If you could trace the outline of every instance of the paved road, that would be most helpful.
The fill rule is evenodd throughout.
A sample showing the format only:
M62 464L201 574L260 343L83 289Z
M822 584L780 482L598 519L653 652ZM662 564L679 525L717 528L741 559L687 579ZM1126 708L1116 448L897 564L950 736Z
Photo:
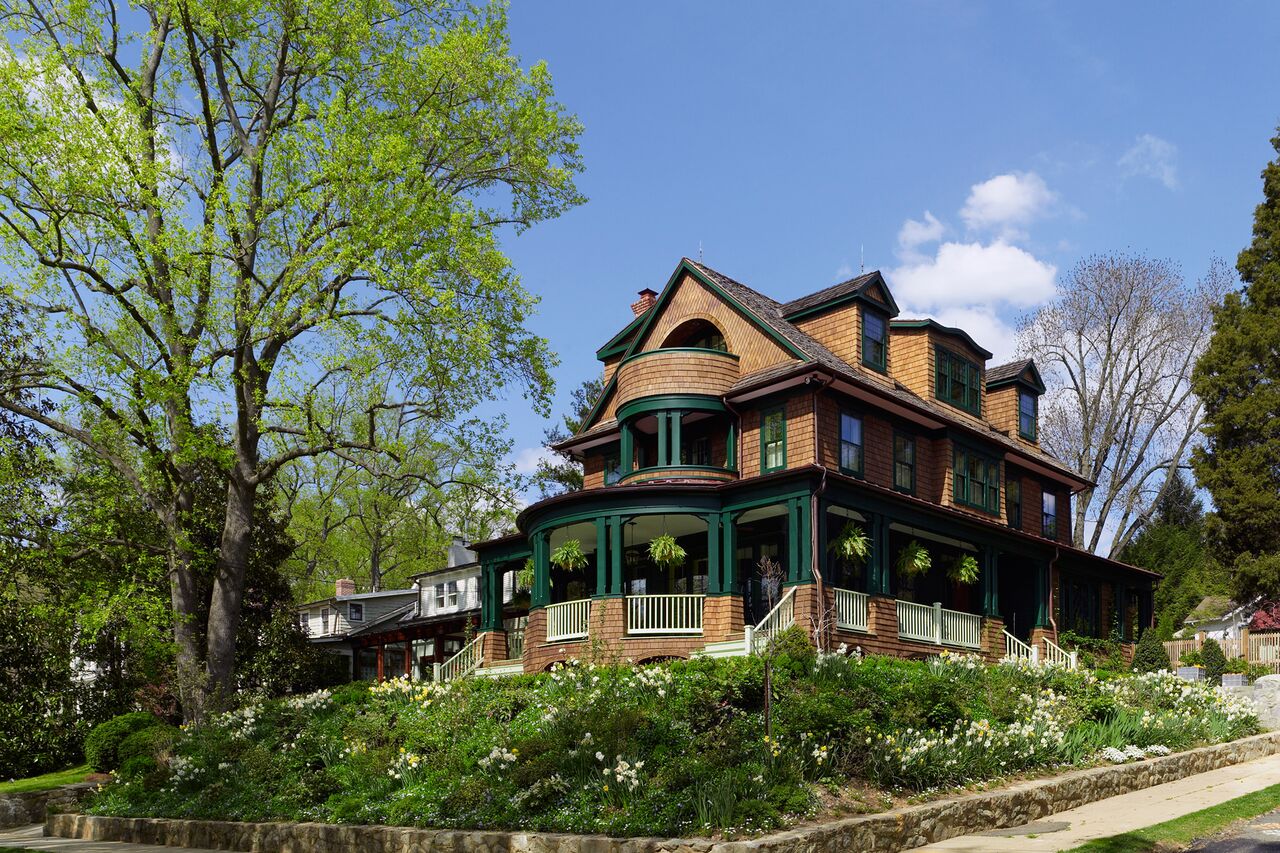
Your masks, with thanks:
M33 825L17 829L0 830L0 848L24 848L36 853L163 853L167 850L178 849L153 845L129 844L115 842L83 841L59 838L44 838L42 825ZM181 848L187 853L226 853L219 851L190 848Z
M1280 809L1261 816L1251 821L1227 836L1192 848L1195 853L1273 853L1280 850Z
M1046 817L1032 824L995 832L955 838L917 849L923 851L947 851L969 853L1044 853L1068 850L1092 840L1117 835L1182 816L1264 788L1280 782L1280 754L1217 770L1092 803ZM1212 853L1242 853L1246 851L1280 853L1280 833L1267 842L1273 846L1212 849Z

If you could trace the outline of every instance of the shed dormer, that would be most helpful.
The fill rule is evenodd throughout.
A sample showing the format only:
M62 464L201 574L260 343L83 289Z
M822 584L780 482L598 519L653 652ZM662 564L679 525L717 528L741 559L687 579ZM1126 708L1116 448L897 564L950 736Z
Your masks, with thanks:
M983 383L986 362L993 354L977 344L964 330L943 325L932 319L903 319L891 321L891 376L920 397L938 401L980 420L984 416Z
M1038 410L1038 399L1046 390L1033 360L1025 359L993 367L988 372L986 382L988 405L988 419L995 428L1030 444L1039 445Z

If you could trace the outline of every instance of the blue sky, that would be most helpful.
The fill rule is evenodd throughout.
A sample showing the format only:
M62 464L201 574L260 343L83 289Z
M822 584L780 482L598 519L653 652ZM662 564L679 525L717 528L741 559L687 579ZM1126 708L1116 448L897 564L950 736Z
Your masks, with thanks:
M1194 280L1215 254L1231 261L1247 241L1280 104L1266 95L1280 78L1280 4L926 3L838 4L515 2L510 12L513 47L523 61L547 60L561 101L583 121L586 205L504 243L527 287L543 299L533 326L559 352L558 409L576 384L600 370L593 351L627 321L637 289L661 286L681 256L702 252L706 263L782 301L816 290L857 272L862 251L867 269L881 268L906 314L928 314L964 327L999 358L1013 353L1016 320L1052 296L1056 281L1078 260L1098 251L1129 250L1172 259ZM546 424L515 399L504 402L521 466L530 466Z

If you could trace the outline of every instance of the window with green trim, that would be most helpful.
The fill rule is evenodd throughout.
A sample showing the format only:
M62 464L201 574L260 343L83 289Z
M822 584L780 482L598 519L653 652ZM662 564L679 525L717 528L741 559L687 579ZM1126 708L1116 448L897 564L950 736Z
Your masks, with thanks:
M786 464L786 425L784 409L780 407L763 412L761 416L761 472L768 472L783 469Z
M859 476L863 475L863 422L861 417L846 413L842 413L840 417L840 467L843 472Z
M605 457L604 466L604 481L605 485L612 485L617 483L621 478L621 471L620 456L616 454L610 454Z
M1000 494L999 465L998 461L969 449L956 447L953 456L953 496L956 503L985 511L994 514L1000 514Z
M1051 539L1057 539L1057 522L1056 495L1045 490L1042 495L1042 536Z
M894 434L894 489L913 494L915 490L916 466L916 446L914 437L901 434Z
M681 448L681 456L680 463L684 465L711 466L710 441L708 437L703 436L684 443Z
M1012 529L1022 529L1022 509L1021 484L1018 479L1009 479L1006 485L1006 493L1008 524Z
M888 324L885 318L877 312L864 308L861 313L862 321L862 365L881 372L886 371L886 362L888 342Z
M939 400L976 415L981 415L981 371L978 365L939 345L935 350L935 395Z
M1027 390L1019 389L1019 433L1023 438L1033 441L1037 438L1038 404L1038 397Z

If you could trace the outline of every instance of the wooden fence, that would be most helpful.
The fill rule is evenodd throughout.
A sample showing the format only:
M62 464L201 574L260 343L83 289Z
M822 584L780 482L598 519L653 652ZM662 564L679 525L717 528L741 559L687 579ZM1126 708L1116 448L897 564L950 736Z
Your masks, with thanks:
M1276 673L1280 673L1280 632L1253 633L1245 629L1239 638L1217 640L1226 658L1231 659L1244 657L1250 664L1258 664L1266 666ZM1171 667L1177 669L1181 656L1186 652L1202 648L1205 638L1203 634L1198 634L1192 638L1165 642L1164 646L1169 656Z

